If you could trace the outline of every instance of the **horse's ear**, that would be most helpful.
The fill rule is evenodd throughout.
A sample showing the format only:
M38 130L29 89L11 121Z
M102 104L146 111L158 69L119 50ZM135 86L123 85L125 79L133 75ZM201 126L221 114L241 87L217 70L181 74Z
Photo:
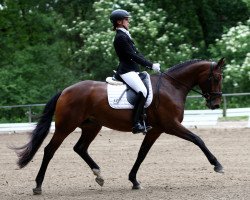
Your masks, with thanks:
M225 58L224 57L222 58L218 61L217 67L223 68L223 67L225 64Z

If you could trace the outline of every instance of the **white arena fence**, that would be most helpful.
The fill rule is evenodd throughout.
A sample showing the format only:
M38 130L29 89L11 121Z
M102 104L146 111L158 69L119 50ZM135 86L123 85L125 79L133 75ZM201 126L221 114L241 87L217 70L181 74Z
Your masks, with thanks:
M217 124L219 118L222 117L223 117L223 110L221 109L217 109L219 110L185 110L184 113L184 119L182 123L183 125L188 126L211 125L212 126ZM250 108L236 108L232 109L227 109L227 117L232 117L247 116L248 118L248 123L247 127L250 127Z

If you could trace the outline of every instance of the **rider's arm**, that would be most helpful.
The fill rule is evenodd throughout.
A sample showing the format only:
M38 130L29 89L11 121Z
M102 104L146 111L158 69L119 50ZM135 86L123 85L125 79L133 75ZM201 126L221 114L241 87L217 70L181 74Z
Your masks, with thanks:
M132 59L135 62L141 65L150 69L152 69L152 67L153 63L152 63L144 58L144 57L135 50L132 47L130 43L129 45L128 38L125 37L127 36L120 35L122 36L117 37L115 43L117 49L119 49L124 56L128 57L128 59Z

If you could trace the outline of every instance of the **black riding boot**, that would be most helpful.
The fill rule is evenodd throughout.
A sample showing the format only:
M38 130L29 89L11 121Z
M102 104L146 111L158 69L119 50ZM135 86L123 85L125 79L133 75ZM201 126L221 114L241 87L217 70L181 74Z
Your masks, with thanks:
M133 126L132 131L134 134L139 133L146 133L147 131L147 126L146 128L145 123L143 120L143 125L140 123L142 116L144 113L144 107L146 100L146 99L140 91L137 95L137 99L134 107L133 114ZM151 127L150 128L151 130Z

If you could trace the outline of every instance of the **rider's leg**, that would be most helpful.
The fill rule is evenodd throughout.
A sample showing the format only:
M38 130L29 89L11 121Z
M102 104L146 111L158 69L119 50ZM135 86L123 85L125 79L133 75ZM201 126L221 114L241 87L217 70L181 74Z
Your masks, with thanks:
M147 95L147 90L145 86L139 76L137 72L132 71L124 74L120 74L120 76L126 83L128 85L137 93L141 92L146 99Z
M141 125L141 123L140 123L143 112L144 107L146 100L146 99L140 91L138 94L137 92L136 102L134 106L133 115L133 126L132 131L133 133L137 133L146 132L146 130L145 126Z
M147 130L144 125L142 125L141 126L140 121L142 114L144 114L144 106L146 101L147 91L146 87L145 86L141 80L137 72L129 72L121 75L120 75L123 80L135 91L137 92L136 102L134 107L133 116L133 127L132 132L135 133L146 132ZM150 125L149 127L148 125L147 128L151 129Z

